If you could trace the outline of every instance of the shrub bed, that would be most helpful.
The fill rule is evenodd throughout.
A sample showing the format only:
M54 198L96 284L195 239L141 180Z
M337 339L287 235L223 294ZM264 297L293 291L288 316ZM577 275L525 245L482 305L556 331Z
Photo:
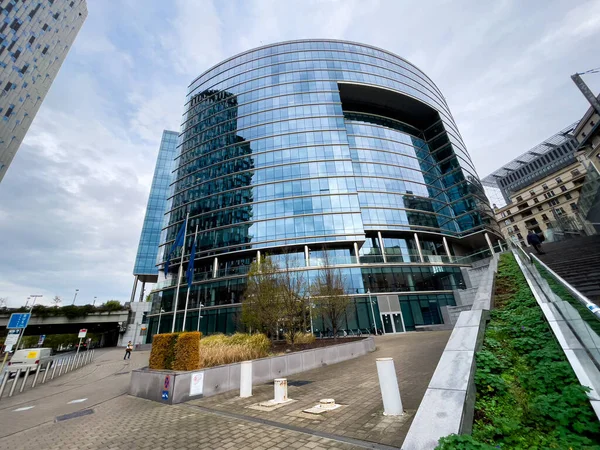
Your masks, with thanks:
M237 333L231 336L227 336L219 334L210 336L205 338L200 341L200 368L205 368L260 358L268 356L272 344L265 334L250 334Z
M477 369L475 375L476 391L475 415L472 435L453 435L440 439L438 449L490 449L497 448L516 449L545 448L568 449L600 449L600 426L586 395L588 389L580 385L561 348L557 343L512 254L504 254L500 259L496 284L495 310L491 311L491 319L486 330L483 347L476 355Z

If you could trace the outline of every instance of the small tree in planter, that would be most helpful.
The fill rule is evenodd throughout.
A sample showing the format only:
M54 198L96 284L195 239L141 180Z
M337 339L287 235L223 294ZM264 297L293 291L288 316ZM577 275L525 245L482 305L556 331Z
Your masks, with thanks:
M248 329L257 331L276 336L277 332L277 324L282 315L282 287L279 279L278 268L269 257L265 257L260 263L256 261L252 263L249 272L247 286L242 304L242 310L241 321Z
M286 340L294 347L298 332L304 327L305 329L307 306L307 295L309 288L305 272L297 271L292 271L294 266L290 253L284 253L283 258L284 269L278 273L279 282L281 289L280 299L281 307L281 322L286 332Z
M343 276L340 270L332 268L329 262L329 258L327 253L324 249L324 267L319 273L312 286L312 290L314 298L315 310L317 314L323 317L324 323L330 325L335 339L337 339L337 335L350 302L350 298L346 293Z

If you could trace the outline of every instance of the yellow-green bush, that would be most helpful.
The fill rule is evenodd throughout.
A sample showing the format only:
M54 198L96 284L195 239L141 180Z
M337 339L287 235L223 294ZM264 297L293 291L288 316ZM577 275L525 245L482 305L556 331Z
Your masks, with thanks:
M173 363L175 359L175 346L177 341L178 335L177 333L166 333L164 334L158 334L153 337L152 346L149 363L149 368L151 369L164 370L162 369L171 370L173 367Z
M298 344L309 344L314 343L316 339L313 333L297 333L295 341Z
M200 368L200 343L202 334L199 332L184 332L179 335L174 348L175 358L173 366L174 370L186 371L195 370Z
M307 333L295 332L294 335L294 341L293 339L294 344L309 344L315 342L315 336L311 333ZM291 334L290 332L286 333L285 334L286 343L290 344L292 343Z
M218 335L214 335L201 339L199 343L200 349L200 367L209 367L265 357L268 355L271 344L270 340L264 335L260 334L252 335L237 333L232 336Z

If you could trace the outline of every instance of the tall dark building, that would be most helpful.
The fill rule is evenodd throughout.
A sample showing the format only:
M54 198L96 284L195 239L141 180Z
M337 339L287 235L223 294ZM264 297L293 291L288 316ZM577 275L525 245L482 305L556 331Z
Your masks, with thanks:
M0 2L0 87L0 155L0 182L2 180L56 76L88 14L86 0L14 1Z
M485 194L446 102L438 88L421 70L394 54L363 44L328 40L306 40L275 44L248 51L218 64L193 81L189 88L180 138L180 150L163 248L170 247L189 210L188 236L183 261L186 268L194 230L198 225L199 236L187 329L197 329L199 302L203 303L201 332L235 332L250 262L267 253L277 264L284 257L313 280L326 259L340 270L353 300L345 321L346 329L373 328L373 314L379 328L387 332L413 331L418 324L442 323L440 307L454 304L453 290L461 283L461 256L478 251L498 239L499 233ZM178 258L171 261L171 273L154 289L150 333L156 334L161 307L161 332L171 330ZM184 307L188 284L182 282L177 311ZM182 329L183 314L179 314L175 329Z

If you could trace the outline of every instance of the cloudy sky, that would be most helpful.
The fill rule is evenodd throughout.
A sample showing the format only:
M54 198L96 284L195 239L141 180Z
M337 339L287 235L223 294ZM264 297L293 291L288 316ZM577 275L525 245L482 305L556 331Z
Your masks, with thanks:
M283 40L320 37L353 40L385 48L413 62L434 79L446 97L481 177L583 116L588 105L568 76L600 66L597 46L600 41L600 1L515 1L301 0L174 0L88 0L89 16L0 187L0 297L7 297L10 307L25 303L28 294L42 294L47 302L57 294L69 303L78 288L77 304L114 299L128 301L133 279L131 275L162 129L178 130L187 84L212 65L232 55L254 47ZM600 92L600 74L584 77L595 93Z

